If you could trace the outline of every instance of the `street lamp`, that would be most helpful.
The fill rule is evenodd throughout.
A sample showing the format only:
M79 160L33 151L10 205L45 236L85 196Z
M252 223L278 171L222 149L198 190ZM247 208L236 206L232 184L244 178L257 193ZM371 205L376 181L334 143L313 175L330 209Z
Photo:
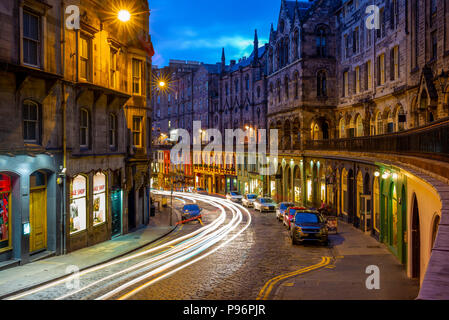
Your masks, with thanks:
M124 22L128 22L130 20L131 16L130 12L127 10L121 10L118 12L118 16L117 16L120 21Z

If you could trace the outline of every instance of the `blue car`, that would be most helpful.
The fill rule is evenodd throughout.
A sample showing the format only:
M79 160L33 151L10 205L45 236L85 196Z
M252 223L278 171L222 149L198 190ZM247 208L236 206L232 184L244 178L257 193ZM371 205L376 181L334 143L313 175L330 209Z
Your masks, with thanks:
M201 214L202 210L197 204L188 204L184 206L182 210L182 220L195 220L201 218Z
M317 241L324 245L328 245L328 231L326 223L326 220L318 211L314 210L301 209L296 211L294 217L291 221L290 235L292 239L292 245L306 241Z

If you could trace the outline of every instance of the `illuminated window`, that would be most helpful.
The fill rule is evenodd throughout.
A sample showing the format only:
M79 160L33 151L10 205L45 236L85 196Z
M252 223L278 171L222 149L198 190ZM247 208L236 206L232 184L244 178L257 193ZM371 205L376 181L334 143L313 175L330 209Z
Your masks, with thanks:
M106 190L107 192L106 183L106 178L105 174L101 173L97 173L93 179L93 226L98 225L104 223L106 220Z
M0 174L0 252L11 249L11 219L12 221L11 212L11 179L8 175Z
M343 118L341 118L339 124L339 136L340 138L344 138L346 137L345 124L345 119Z
M87 178L81 175L78 175L73 179L71 187L70 210L70 233L73 234L81 231L86 230L86 226L87 200Z
M372 75L371 62L370 60L366 62L366 88L369 90L371 90L372 86Z

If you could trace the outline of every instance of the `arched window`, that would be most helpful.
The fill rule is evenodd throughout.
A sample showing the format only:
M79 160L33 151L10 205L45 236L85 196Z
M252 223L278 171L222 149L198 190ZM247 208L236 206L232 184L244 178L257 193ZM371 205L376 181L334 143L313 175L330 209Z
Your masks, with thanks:
M37 144L40 143L40 139L42 127L42 120L41 109L38 104L31 101L25 101L23 104L23 111L22 115L23 119L23 138L25 142L29 143L33 143Z
M327 55L327 47L326 40L325 29L324 27L320 27L317 31L316 41L317 51L317 55L320 57L326 57Z
M257 88L257 98L260 98L261 93L261 89L259 85Z
M405 130L406 116L404 109L402 106L400 106L397 111L396 119L397 125L396 127L397 131L401 131Z
M345 124L345 119L342 117L339 122L339 136L340 138L344 138L346 137Z
M239 82L237 78L235 81L235 93L238 94L239 90Z
M277 89L276 87L278 98L278 104L281 100L281 84L279 80L278 79L277 85Z
M312 140L319 140L320 138L320 128L318 124L319 123L312 123L311 130L311 136Z
M317 74L317 96L320 97L326 97L327 95L327 88L326 77L326 73L324 70L320 70Z
M298 30L296 30L293 37L294 49L294 58L295 60L299 58L299 34Z
M387 133L393 133L394 131L394 120L392 116L392 112L391 111L389 112L388 113L386 118L387 122Z
M287 75L284 79L284 85L285 95L285 99L288 99L289 97L289 80Z
M115 114L111 113L109 115L109 144L110 148L115 148L117 145L117 118Z
M80 110L80 125L79 123L80 130L80 147L87 148L89 147L90 121L89 112L88 110L84 108Z
M356 136L359 137L363 136L364 135L363 128L363 123L361 115L359 114L356 119Z
M249 75L246 75L245 78L245 83L246 91L248 91L250 87L250 84Z
M284 39L284 66L287 65L288 65L289 61L289 39L288 37Z

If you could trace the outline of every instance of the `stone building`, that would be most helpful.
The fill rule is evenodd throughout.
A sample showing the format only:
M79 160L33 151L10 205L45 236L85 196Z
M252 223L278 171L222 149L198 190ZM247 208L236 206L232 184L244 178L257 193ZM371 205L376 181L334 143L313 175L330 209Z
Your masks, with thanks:
M1 140L9 143L2 148L0 166L2 185L2 198L4 215L2 229L10 233L9 244L1 248L0 259L23 263L53 254L58 254L92 245L133 229L148 221L147 186L149 182L150 144L146 133L151 125L151 110L147 108L149 97L147 87L151 61L145 47L150 41L148 33L148 5L146 1L137 1L128 10L143 13L132 17L131 26L126 27L117 19L118 3L101 4L89 0L65 2L63 8L60 1L47 0L43 1L28 0L20 2L4 0L0 6L1 28L12 31L2 35L0 56L2 77L1 94L1 110L9 120L1 124ZM66 27L66 6L77 5L81 16L79 29Z

